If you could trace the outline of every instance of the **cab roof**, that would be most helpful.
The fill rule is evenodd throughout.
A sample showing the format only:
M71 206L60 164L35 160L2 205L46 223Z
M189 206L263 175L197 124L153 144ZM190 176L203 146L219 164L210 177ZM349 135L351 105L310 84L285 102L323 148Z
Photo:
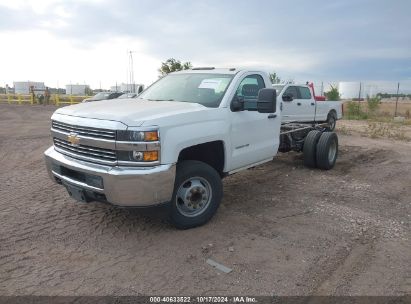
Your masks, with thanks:
M234 68L224 68L204 67L200 67L198 68L194 68L186 70L176 71L178 72L174 72L171 74L175 74L194 73L204 73L223 74L235 74L239 72L241 70Z

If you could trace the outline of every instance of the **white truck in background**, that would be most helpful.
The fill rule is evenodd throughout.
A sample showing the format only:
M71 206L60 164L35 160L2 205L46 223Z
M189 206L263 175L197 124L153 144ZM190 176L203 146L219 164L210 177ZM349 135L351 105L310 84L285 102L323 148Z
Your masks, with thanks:
M316 101L311 89L308 85L288 84L274 84L272 88L276 89L278 98L283 101L282 122L288 123L291 122L316 123L326 123L326 129L332 132L335 128L337 120L342 118L342 103L338 101Z
M204 224L214 215L222 198L222 177L272 160L278 151L304 151L304 165L330 170L336 162L338 151L338 138L334 132L325 132L323 125L281 122L285 103L283 94L278 98L267 73L253 70L198 68L174 73L160 79L134 99L98 101L58 108L52 116L51 131L54 145L45 152L46 164L51 180L63 185L74 199L85 202L100 201L123 207L144 207L168 203L170 222L179 228L186 229Z

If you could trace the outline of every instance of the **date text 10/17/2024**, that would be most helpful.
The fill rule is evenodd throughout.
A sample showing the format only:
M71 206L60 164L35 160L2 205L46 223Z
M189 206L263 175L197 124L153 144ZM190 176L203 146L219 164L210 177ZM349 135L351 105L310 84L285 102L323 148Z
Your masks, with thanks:
M194 297L184 296L160 296L156 297L154 296L149 299L151 303L257 303L256 297L240 296L234 296L230 297L224 296L198 296Z

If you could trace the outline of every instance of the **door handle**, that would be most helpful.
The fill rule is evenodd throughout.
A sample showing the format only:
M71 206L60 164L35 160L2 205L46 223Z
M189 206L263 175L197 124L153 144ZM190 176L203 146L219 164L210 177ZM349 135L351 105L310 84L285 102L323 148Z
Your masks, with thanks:
M277 114L269 114L268 117L268 119L272 119L277 117Z
M316 103L311 103L312 106L316 105L314 104Z
M301 103L299 102L296 104L299 106L301 106Z

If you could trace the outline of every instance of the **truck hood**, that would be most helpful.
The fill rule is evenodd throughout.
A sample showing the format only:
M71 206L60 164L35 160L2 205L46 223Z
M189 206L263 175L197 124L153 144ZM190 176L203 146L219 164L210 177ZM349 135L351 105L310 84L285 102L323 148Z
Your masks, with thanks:
M57 110L56 113L78 117L116 121L121 122L129 126L140 126L146 121L189 112L207 110L208 108L195 103L168 101L150 101L138 99L113 99L111 100L106 100L90 102L64 107Z

